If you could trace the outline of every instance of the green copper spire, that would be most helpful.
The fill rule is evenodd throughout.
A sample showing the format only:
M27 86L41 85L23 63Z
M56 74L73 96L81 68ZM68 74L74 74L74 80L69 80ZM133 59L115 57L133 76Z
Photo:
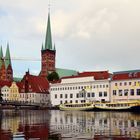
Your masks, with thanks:
M0 54L0 68L1 68L3 61L2 62L3 56L3 52L2 47L1 45Z
M3 58L3 52L2 47L1 45L0 54L0 58Z
M5 62L6 68L10 65L11 65L10 50L9 49L9 42L7 45L6 55L5 58Z
M55 43L54 45L54 52L56 50Z
M42 50L44 50L44 47L42 42Z
M51 29L50 16L50 14L48 14L48 18L47 29L45 41L45 49L53 50L52 49L52 42Z

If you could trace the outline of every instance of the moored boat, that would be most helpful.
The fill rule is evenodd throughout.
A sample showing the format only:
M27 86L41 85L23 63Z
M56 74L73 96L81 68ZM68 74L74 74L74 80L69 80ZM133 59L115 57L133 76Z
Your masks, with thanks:
M78 111L89 111L94 109L94 104L91 102L87 102L89 103L74 103L76 104L68 103L62 104L59 106L60 110L67 111L73 110Z
M122 111L120 110L124 111L129 110L134 111L138 111L139 113L140 109L140 101L121 101L119 102L115 102L101 103L95 103L95 110L109 110L116 111L114 110L118 111L116 110Z

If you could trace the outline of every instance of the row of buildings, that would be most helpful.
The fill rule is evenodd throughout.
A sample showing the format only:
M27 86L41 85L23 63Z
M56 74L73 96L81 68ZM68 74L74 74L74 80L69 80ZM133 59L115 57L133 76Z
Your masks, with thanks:
M80 73L74 76L65 77L61 78L58 82L50 84L50 92L51 102L53 106L56 106L63 103L79 103L91 101L107 102L114 101L138 100L140 100L140 70L132 70L134 71L129 71L115 72L112 74L107 71L86 72Z
M38 76L31 75L28 70L22 80L18 82L14 82L13 77L13 71L11 61L9 47L9 43L7 46L6 56L3 57L2 47L0 53L0 88L3 95L3 99L6 100L18 101L34 103L39 103L46 104L51 103L52 106L57 106L62 103L79 103L87 101L100 101L104 102L122 100L133 100L140 99L140 70L127 71L111 73L108 71L84 72L80 73L74 70L63 69L61 68L56 68L56 50L55 45L52 44L51 26L50 19L50 13L48 16L47 30L46 32L45 43L43 43L41 51L41 70ZM54 81L50 83L48 82L47 77L52 72L57 72L61 80L57 81Z

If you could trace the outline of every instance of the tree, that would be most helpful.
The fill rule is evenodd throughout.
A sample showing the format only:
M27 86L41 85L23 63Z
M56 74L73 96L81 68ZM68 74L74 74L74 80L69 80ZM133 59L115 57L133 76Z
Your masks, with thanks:
M49 74L48 75L47 77L48 81L55 81L59 80L59 76L57 72L53 72Z

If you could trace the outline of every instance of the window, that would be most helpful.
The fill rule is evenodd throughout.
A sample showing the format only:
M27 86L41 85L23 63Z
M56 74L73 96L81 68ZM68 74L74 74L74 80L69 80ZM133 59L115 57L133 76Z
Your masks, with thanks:
M106 97L107 96L107 92L104 92L104 96Z
M73 98L73 94L70 94L70 98Z
M95 93L92 93L92 97L95 97Z
M115 86L117 86L117 83L115 83Z
M103 85L103 88L105 88L105 85Z
M64 102L67 103L67 100Z
M107 88L110 86L106 85L106 89Z
M78 94L77 92L76 97L79 98L79 93Z
M140 89L137 89L137 95L140 95Z
M120 83L120 86L122 86L122 83Z
M55 94L55 100L57 98L57 94ZM24 95L23 96L24 98Z
M127 84L127 82L124 82L124 86L128 85Z
M90 93L87 93L88 97L90 97Z
M99 97L102 97L102 92L99 92Z
M130 89L130 95L133 96L134 94L134 89Z
M70 100L70 103L72 103L72 100Z
M128 96L128 89L125 89L124 92L124 96Z
M131 85L131 82L129 82L129 85Z
M102 88L102 85L100 85L100 88Z
M116 95L117 93L117 91L115 90L113 90L113 95Z
M78 100L76 100L75 103L78 103Z
M122 90L119 90L119 96L122 96Z
M61 104L64 102L60 101L60 105Z
M63 96L64 95L60 94L60 98L63 98Z
M69 97L67 96L69 95L65 94L65 98Z

